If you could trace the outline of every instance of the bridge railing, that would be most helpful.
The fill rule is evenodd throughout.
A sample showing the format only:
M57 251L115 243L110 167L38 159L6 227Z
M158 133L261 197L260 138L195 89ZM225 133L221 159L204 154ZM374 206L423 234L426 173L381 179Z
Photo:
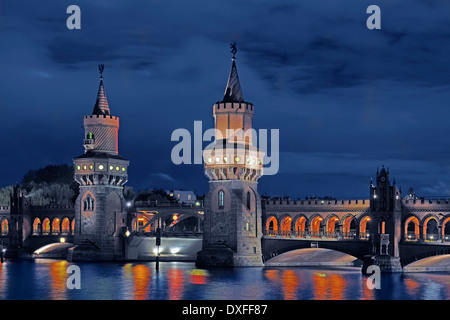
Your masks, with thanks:
M202 208L203 206L203 201L196 201L193 203L187 203L181 202L183 203L175 202L159 202L156 200L143 200L139 201L135 201L134 204L135 207L195 207Z
M315 232L309 231L300 231L282 230L278 230L271 229L263 231L266 236L276 236L294 238L310 238L329 239L352 240L356 238L356 232L353 231L349 232L335 232L313 231ZM360 240L370 240L370 233L365 233L360 235Z

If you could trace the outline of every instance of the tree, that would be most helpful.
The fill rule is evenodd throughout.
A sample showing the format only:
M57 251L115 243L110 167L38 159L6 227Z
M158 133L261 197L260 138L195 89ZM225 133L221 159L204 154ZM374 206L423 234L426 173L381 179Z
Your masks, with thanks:
M13 185L9 185L11 186L7 186L0 189L0 206L9 206L10 204L10 197L13 191Z

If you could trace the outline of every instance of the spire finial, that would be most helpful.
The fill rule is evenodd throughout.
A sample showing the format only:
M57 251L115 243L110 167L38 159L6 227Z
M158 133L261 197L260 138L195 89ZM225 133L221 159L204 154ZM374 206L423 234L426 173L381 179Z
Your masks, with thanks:
M103 78L104 64L99 64L98 66L100 74L100 78Z
M236 42L234 42L230 44L231 51L230 51L233 55L232 60L234 61L236 60L236 56L235 55L237 52Z

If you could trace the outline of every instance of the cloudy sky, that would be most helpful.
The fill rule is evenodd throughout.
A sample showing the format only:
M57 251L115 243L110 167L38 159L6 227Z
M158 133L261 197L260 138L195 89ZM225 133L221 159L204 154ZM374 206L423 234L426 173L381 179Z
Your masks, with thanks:
M0 2L0 143L1 187L19 181L27 171L51 164L72 163L72 158L83 153L83 116L92 113L98 87L98 63L105 64L104 83L112 113L121 119L119 144L120 154L131 161L128 184L138 190L145 188L183 188L205 193L209 186L201 165L174 165L171 161L171 132L184 127L193 133L194 121L203 121L203 130L212 127L212 104L222 99L231 64L230 41L238 43L237 66L245 99L255 105L254 125L258 129L280 129L280 167L277 175L263 177L258 187L261 194L298 197L331 195L340 198L367 198L369 180L382 165L388 167L405 193L411 185L422 196L450 196L450 2L425 0L369 1L354 0L288 1L281 0L227 1L196 0L186 1L154 0L133 1L101 0L91 1L17 0ZM375 3L381 7L381 30L370 30L366 27L367 7ZM67 6L75 4L81 8L81 30L67 30Z

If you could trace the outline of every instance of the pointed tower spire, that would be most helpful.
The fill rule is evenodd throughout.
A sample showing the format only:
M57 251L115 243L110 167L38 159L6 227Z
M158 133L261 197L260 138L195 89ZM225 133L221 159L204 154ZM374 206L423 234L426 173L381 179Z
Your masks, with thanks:
M100 81L96 102L93 111L92 115L110 115L110 110L107 98L105 92L103 82L103 77L104 65L99 63Z
M240 84L236 65L235 61L237 60L235 55L237 51L236 42L231 44L231 53L233 54L232 59L232 65L224 95L223 102L244 102L242 91Z

